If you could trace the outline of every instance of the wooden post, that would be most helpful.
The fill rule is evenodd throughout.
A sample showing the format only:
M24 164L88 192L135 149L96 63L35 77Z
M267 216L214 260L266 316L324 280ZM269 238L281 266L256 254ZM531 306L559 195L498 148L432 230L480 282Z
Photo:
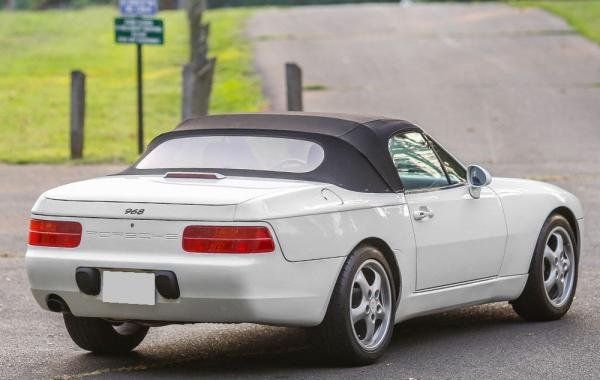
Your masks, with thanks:
M204 38L203 34L205 31L203 28L202 19L202 15L207 6L206 0L188 0L187 5L187 11L189 31L190 57L191 62L197 60L199 47L199 42Z
M302 70L297 64L293 63L286 63L286 76L287 98L287 111L303 111L302 88Z
M192 117L208 115L210 95L212 88L212 83L216 61L216 58L210 59L199 69L191 63L184 65L182 72L182 119L185 120Z
M189 0L187 7L188 22L189 28L190 58L190 62L183 67L182 74L182 110L181 114L183 120L193 117L203 116L208 114L209 104L216 59L207 57L208 49L208 45L209 25L202 23L202 14L207 6L207 0Z
M83 157L84 130L85 110L85 74L79 70L71 71L71 88L70 111L70 153L72 159L79 159Z
M195 72L194 68L192 64L188 63L183 66L182 75L182 104L181 102L182 110L181 115L183 120L190 118L193 114L192 110L194 97L195 79Z

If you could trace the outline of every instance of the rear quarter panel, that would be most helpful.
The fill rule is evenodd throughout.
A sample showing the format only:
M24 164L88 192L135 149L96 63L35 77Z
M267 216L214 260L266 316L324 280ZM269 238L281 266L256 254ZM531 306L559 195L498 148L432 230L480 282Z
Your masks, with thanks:
M406 240L413 241L410 220L406 220L403 215L405 206L397 205L364 209L352 210L287 218L275 219L269 221L276 232L285 257L291 261L301 261L346 256L363 240L374 237L384 240L392 249L403 250L408 246Z
M253 199L238 206L235 215L235 220L242 221L257 219L266 221L273 226L286 259L290 261L301 261L346 256L363 240L369 238L378 238L384 241L394 250L414 249L414 240L410 216L403 194L360 193L346 190L330 185L322 185L324 187L290 191Z
M308 189L274 197L270 196L263 199L255 199L239 206L236 215L236 220L243 220L259 214L272 226L285 259L292 262L307 262L315 260L346 257L365 239L376 238L385 242L393 252L400 273L402 293L414 291L416 270L415 243L410 213L403 194L379 194L351 192L328 184L320 189ZM333 280L337 279L337 272Z

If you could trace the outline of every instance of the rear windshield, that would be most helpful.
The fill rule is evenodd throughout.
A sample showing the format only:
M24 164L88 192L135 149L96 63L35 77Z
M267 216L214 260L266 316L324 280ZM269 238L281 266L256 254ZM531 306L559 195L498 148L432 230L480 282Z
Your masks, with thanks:
M211 136L177 138L165 141L152 150L136 165L136 169L193 169L212 168L253 170L295 173L306 173L314 170L324 161L324 149L318 144L310 141L286 138L259 136Z

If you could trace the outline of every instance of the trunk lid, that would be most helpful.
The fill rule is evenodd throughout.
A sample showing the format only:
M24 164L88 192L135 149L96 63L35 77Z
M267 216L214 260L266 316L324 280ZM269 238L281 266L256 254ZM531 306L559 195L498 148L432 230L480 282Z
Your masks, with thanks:
M108 176L69 184L52 189L43 194L33 208L33 214L60 216L73 216L103 218L187 220L211 220L230 221L234 220L236 206L253 199L319 186L313 183L289 180L231 177L215 179L166 178L154 176Z
M58 200L84 201L125 202L152 203L186 204L209 205L213 206L238 204L253 198L266 195L275 191L306 186L304 182L247 178L200 179L180 178L163 178L163 176L110 176L77 182L55 188L45 193L46 198Z

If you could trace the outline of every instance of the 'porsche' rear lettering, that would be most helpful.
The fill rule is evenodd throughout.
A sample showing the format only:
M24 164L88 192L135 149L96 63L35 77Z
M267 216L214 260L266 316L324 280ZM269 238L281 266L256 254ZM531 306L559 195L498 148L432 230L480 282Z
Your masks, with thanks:
M175 240L179 238L179 234L159 234L140 232L141 233L121 232L92 231L87 230L86 234L91 237L106 238L119 238L117 237L128 239L156 239Z

